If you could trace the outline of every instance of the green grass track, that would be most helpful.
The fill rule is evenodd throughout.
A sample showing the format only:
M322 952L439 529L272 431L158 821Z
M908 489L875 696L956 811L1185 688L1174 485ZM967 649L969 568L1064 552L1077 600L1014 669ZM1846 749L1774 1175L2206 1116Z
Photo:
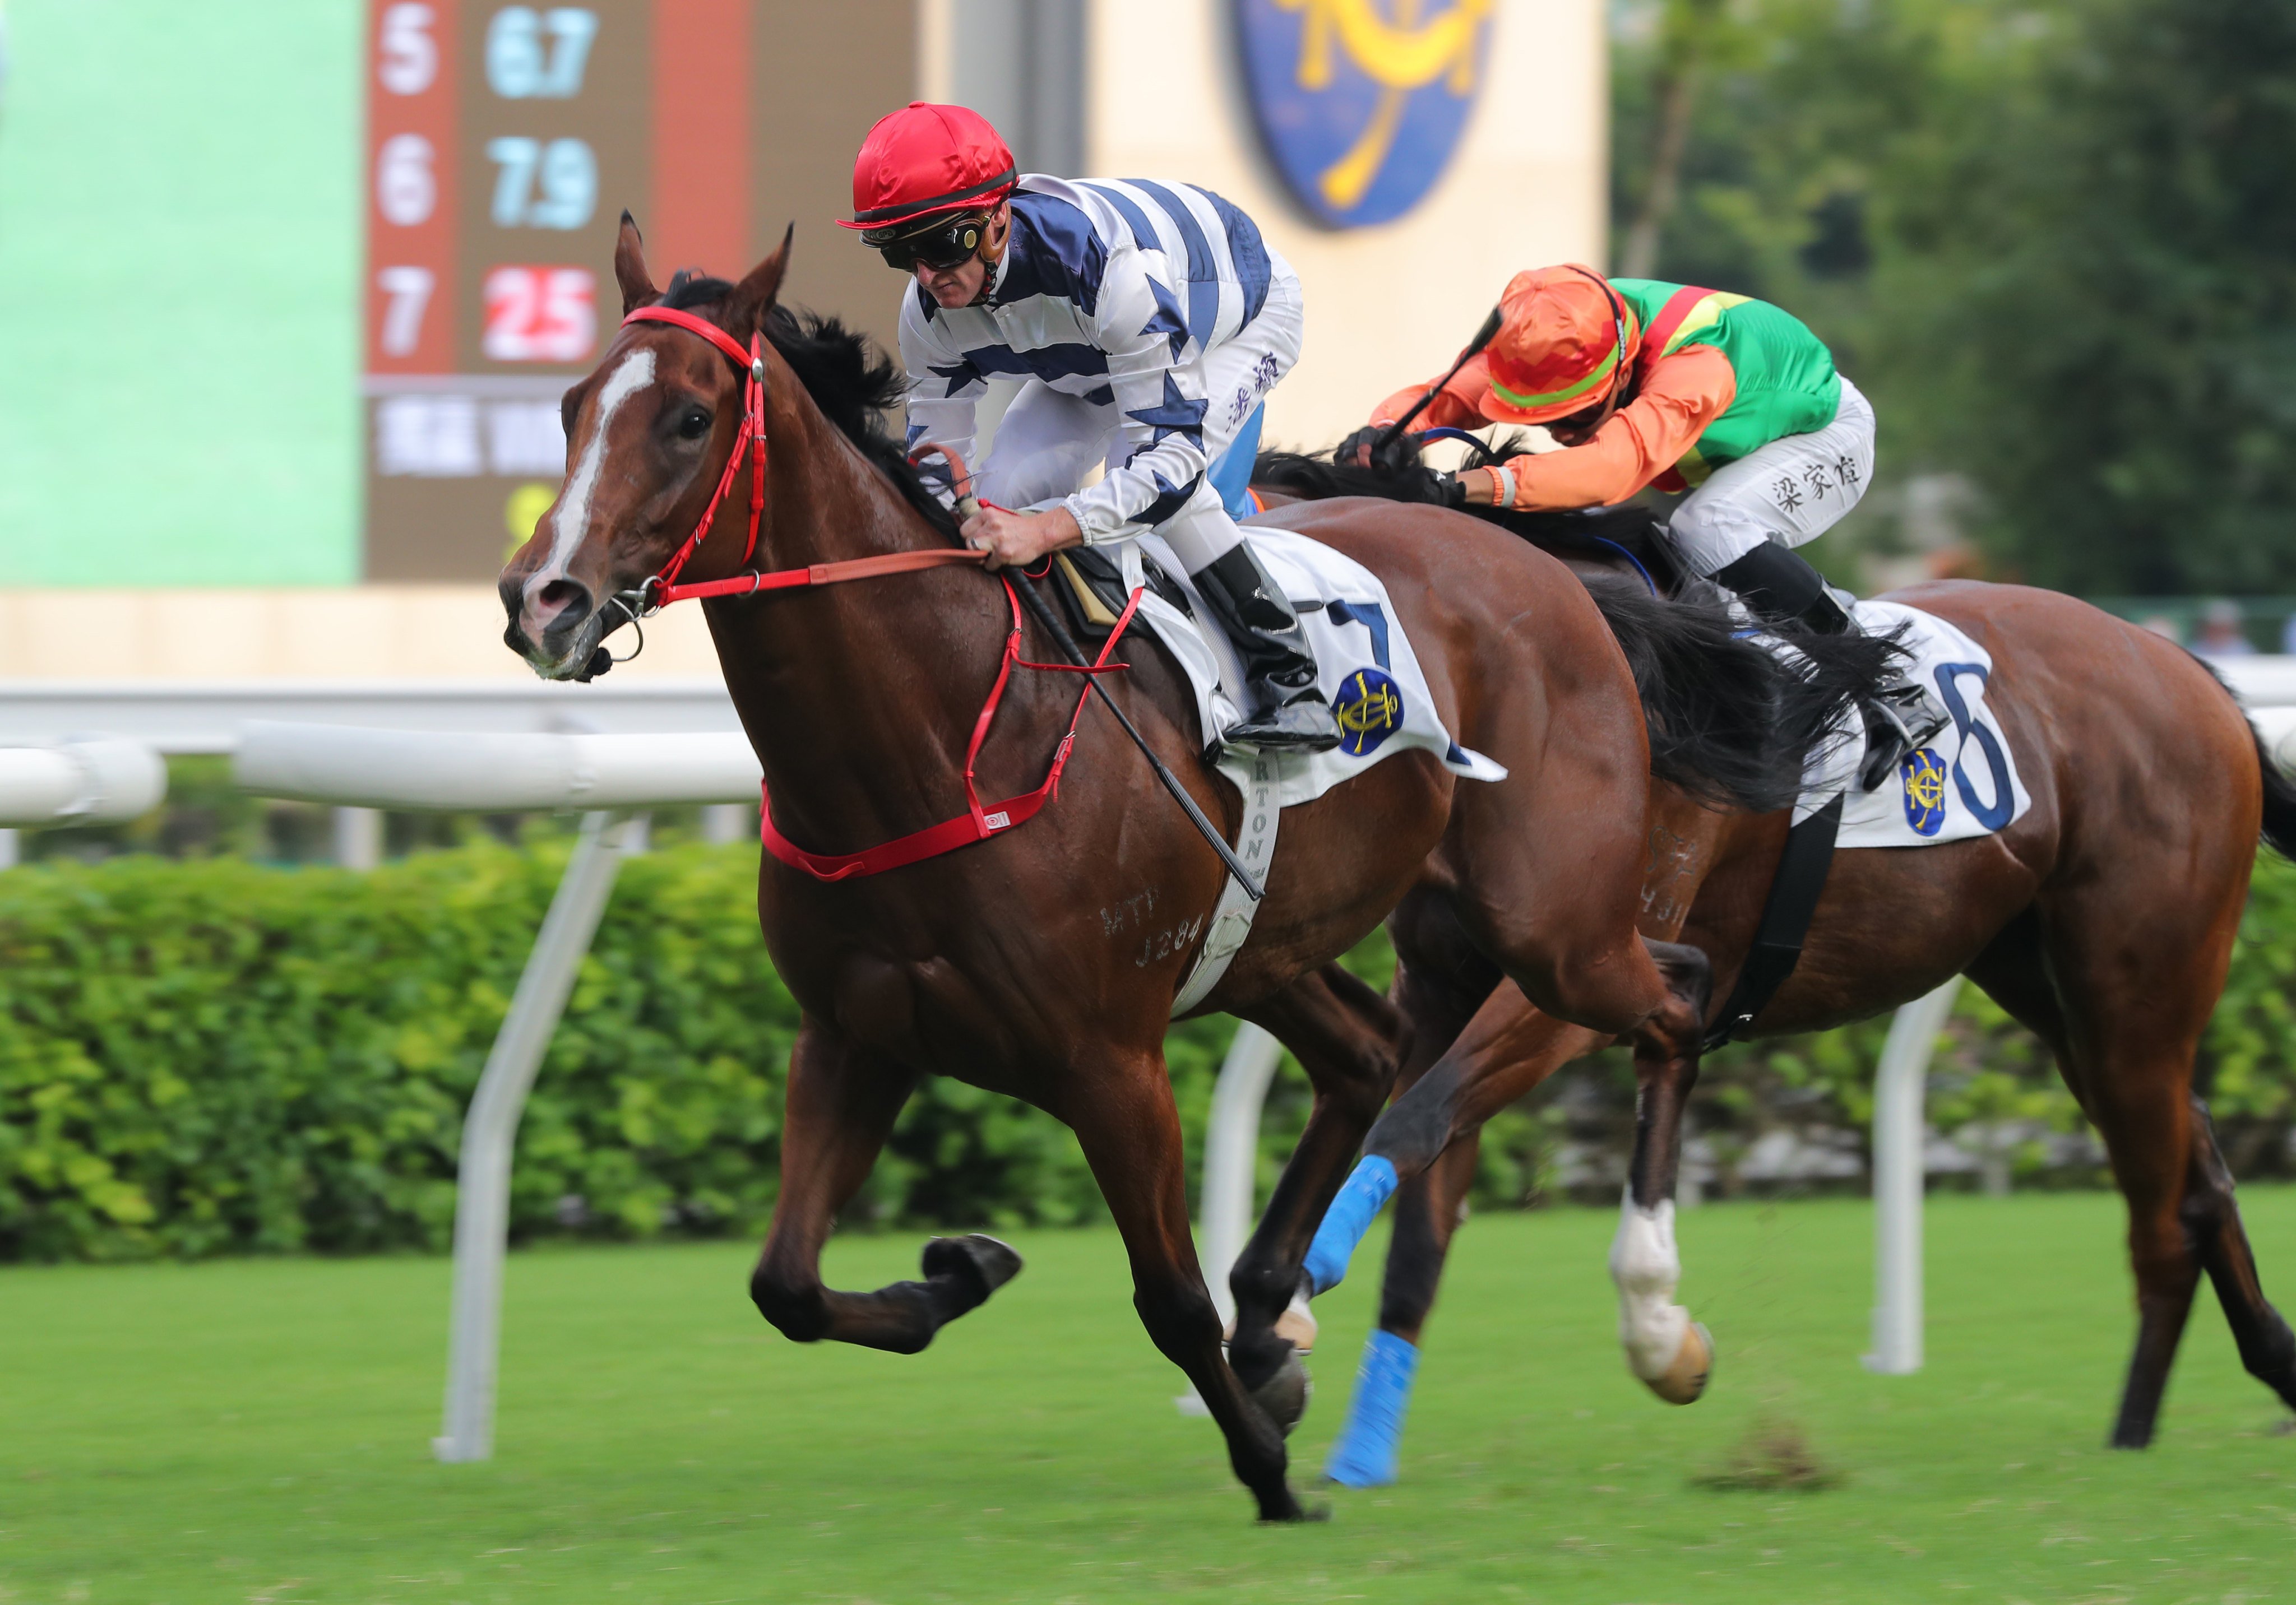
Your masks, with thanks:
M1179 1382L1136 1325L1119 1241L1102 1230L1025 1236L1026 1273L918 1357L786 1344L747 1305L747 1249L727 1245L545 1251L511 1261L497 1459L481 1467L434 1464L449 1267L442 1260L280 1261L0 1271L0 1601L8 1605L190 1605L208 1601L921 1601L1201 1600L1487 1601L2258 1601L2296 1598L2296 1445L2276 1403L2240 1372L2220 1315L2204 1292L2150 1454L2101 1449L2132 1328L2117 1198L2064 1195L1934 1200L1929 1212L1929 1369L1913 1379L1865 1373L1872 1216L1862 1201L1719 1206L1685 1215L1685 1298L1721 1346L1715 1391L1683 1411L1655 1403L1622 1370L1603 1259L1611 1217L1582 1209L1475 1219L1463 1233L1425 1358L1398 1489L1329 1494L1330 1525L1259 1529L1210 1424L1174 1411ZM1764 1417L1800 1428L1841 1482L1818 1493L1720 1492L1699 1484ZM1331 1438L1371 1306L1370 1254L1351 1282L1322 1301L1321 1395L1293 1445L1303 1487ZM2296 1190L2243 1195L2268 1290L2296 1290ZM862 1287L914 1273L914 1239L849 1237L829 1255L832 1280Z

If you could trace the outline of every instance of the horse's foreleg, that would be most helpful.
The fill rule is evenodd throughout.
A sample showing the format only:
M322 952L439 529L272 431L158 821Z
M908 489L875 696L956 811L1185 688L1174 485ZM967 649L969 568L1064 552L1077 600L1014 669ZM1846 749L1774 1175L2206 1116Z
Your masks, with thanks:
M1469 1132L1453 1142L1435 1163L1399 1186L1395 1201L1394 1224L1382 1290L1377 1329L1367 1338L1342 1427L1326 1459L1325 1476L1352 1488L1386 1486L1397 1481L1399 1443L1415 1375L1422 1334L1433 1304L1450 1241L1464 1219L1465 1199L1477 1168L1480 1133Z
M1161 1056L1152 1051L1125 1055L1112 1050L1063 1086L1056 1112L1073 1128L1127 1245L1136 1286L1135 1306L1157 1348L1186 1374L1226 1439L1234 1473L1254 1495L1263 1520L1297 1520L1306 1516L1286 1481L1287 1458L1282 1430L1253 1400L1222 1353L1220 1320L1196 1259L1186 1202L1181 1129Z
M1019 1257L997 1241L981 1236L931 1240L923 1253L924 1281L898 1282L866 1294L825 1289L819 1273L820 1251L840 1210L865 1180L917 1078L898 1064L864 1052L810 1017L803 1022L791 1057L782 1141L781 1188L767 1243L750 1278L751 1297L765 1317L793 1341L810 1342L828 1339L905 1354L923 1349L940 1326L976 1307L1021 1268Z
M1299 1300L1302 1263L1312 1235L1394 1082L1402 1044L1402 1018L1387 1000L1337 965L1327 965L1254 1011L1253 1020L1279 1038L1299 1058L1315 1090L1309 1118L1252 1237L1229 1273L1237 1314L1229 1353L1232 1365L1265 1409L1288 1431L1305 1410L1306 1375L1293 1356L1312 1345L1314 1321Z
M1711 1336L1673 1300L1681 1269L1673 1229L1684 1113L1696 1075L1710 973L1703 954L1693 948L1654 942L1651 946L1671 990L1669 1002L1636 1036L1637 1105L1635 1146L1620 1227L1611 1252L1609 1267L1620 1295L1620 1337L1630 1369L1660 1397L1675 1404L1694 1402L1705 1390L1712 1363Z
M1492 995L1446 1052L1380 1117L1365 1142L1365 1155L1324 1216L1304 1265L1313 1290L1319 1294L1337 1285L1376 1214L1401 1183L1431 1167L1450 1145L1538 1085L1557 1068L1607 1039L1532 1009L1514 988L1506 986Z

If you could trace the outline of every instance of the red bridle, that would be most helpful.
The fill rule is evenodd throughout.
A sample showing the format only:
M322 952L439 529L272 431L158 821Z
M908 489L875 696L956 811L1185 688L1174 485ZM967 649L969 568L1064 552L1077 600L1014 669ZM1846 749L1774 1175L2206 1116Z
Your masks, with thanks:
M983 561L984 553L955 549L901 553L765 573L747 569L757 551L764 502L767 449L764 419L765 365L762 336L754 332L746 351L730 334L708 320L683 311L650 306L629 312L623 323L659 322L701 335L734 362L745 373L742 421L717 487L692 533L659 570L642 583L628 608L633 617L646 617L664 605L684 599L747 594ZM752 468L749 524L742 561L745 572L722 579L678 585L676 579L706 537L743 461L745 446Z
M754 333L746 351L729 333L704 319L678 310L647 306L627 314L623 323L660 321L701 335L745 370L742 422L715 492L693 530L669 560L639 586L630 616L639 618L685 598L743 594L830 584L947 566L980 564L986 553L955 548L902 552L763 573L751 570L724 579L678 585L676 578L706 536L748 450L752 467L750 523L742 560L745 569L756 553L763 506L767 449L764 425L764 361L762 335ZM1013 667L1092 676L1129 667L1109 659L1138 608L1141 593L1136 590L1092 666L1039 664L1021 658L1021 606L1010 575L999 575L1008 596L1011 622L995 682L977 718L966 750L964 777L967 812L916 832L851 854L814 854L786 839L773 823L770 797L761 785L760 828L764 847L783 863L826 882L873 874L953 851L1021 825L1053 798L1073 747L1088 688L1080 693L1042 784L1013 798L985 804L976 790L975 766ZM945 452L961 487L968 478L955 454Z
M639 610L645 612L687 596L722 594L695 586L678 586L676 579L705 537L747 454L752 470L747 535L741 564L746 568L756 553L765 498L767 442L764 426L765 365L762 336L753 332L748 350L725 331L703 318L681 310L647 305L627 314L623 326L642 322L665 323L701 336L734 361L744 374L742 422L724 471L711 497L692 533L663 566L639 586Z

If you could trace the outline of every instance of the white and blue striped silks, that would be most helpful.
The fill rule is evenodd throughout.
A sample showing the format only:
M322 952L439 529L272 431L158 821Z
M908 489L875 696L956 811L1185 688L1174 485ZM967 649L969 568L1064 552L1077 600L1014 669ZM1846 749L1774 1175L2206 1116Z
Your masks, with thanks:
M1352 1488L1390 1486L1398 1480L1398 1449L1418 1359L1417 1347L1399 1336L1375 1329L1367 1339L1344 1423L1326 1459L1325 1476L1332 1481Z
M1072 181L1025 174L1013 199L1013 233L980 305L943 309L917 285L904 296L899 344L912 387L906 405L909 445L941 444L972 463L977 405L995 376L1024 381L975 479L984 497L1007 506L1066 505L1089 544L1113 543L1160 529L1193 569L1219 553L1197 551L1196 534L1223 550L1233 544L1265 394L1297 361L1305 315L1298 278L1242 210L1196 185L1144 180Z

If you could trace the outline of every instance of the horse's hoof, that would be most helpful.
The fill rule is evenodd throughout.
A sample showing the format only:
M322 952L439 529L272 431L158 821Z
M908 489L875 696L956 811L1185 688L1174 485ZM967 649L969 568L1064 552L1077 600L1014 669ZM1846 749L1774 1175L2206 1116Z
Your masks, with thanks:
M1021 1256L1003 1241L983 1234L930 1239L922 1252L922 1269L928 1281L946 1276L954 1278L970 1288L976 1306L1018 1274L1024 1265Z
M1304 1299L1296 1298L1274 1322L1274 1331L1276 1336L1289 1340L1298 1354L1304 1356L1312 1353L1318 1332L1318 1324Z
M1312 1380L1296 1352L1287 1355L1277 1372L1250 1394L1253 1399L1287 1437L1303 1418L1312 1393Z
M1652 1392L1663 1401L1678 1405L1694 1403L1703 1395L1710 1382L1716 1355L1710 1334L1704 1324L1692 1322L1685 1331L1675 1358L1665 1372L1654 1379L1644 1379Z
M1282 1489L1280 1499L1261 1498L1259 1520L1265 1525L1329 1521L1332 1513L1330 1503L1322 1501L1302 1507L1287 1483Z

